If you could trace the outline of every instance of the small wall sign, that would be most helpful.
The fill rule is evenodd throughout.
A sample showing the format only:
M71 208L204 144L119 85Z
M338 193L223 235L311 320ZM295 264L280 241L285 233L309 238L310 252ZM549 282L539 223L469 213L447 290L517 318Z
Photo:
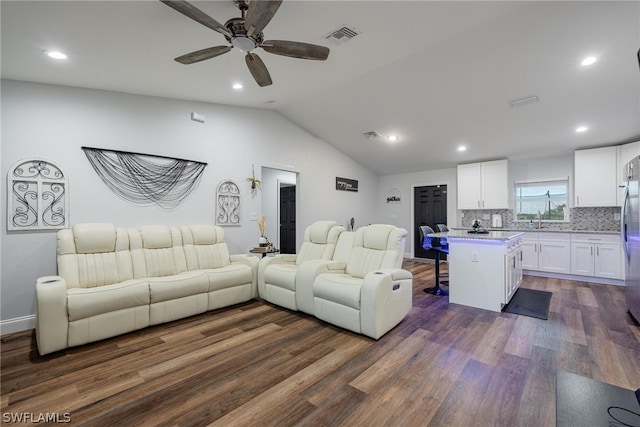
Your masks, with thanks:
M358 181L356 180L338 177L336 177L336 190L348 191L352 191L357 192L358 190Z
M402 196L400 190L396 188L393 188L388 191L386 199L386 203L402 203Z

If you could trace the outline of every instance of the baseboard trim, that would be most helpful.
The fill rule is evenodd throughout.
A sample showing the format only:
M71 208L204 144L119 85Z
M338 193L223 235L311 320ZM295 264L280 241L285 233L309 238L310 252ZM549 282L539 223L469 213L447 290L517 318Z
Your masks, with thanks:
M0 321L0 335L4 335L16 332L24 331L30 329L34 329L36 324L35 315L29 315Z
M572 280L577 281L600 284L612 285L621 286L625 286L625 281L617 279L602 278L589 276L575 275L559 273L546 272L534 270L527 270L523 270L523 274L532 276Z

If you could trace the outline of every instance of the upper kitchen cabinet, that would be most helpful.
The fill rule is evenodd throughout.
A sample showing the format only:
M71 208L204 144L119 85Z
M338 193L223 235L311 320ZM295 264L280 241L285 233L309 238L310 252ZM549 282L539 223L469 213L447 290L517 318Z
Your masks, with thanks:
M457 208L466 210L473 209L509 209L510 194L510 190L508 170L508 159L477 163L458 165L457 170L457 186L458 204Z
M580 150L575 151L574 164L574 183L575 207L596 207L617 206L617 188L619 180L617 177L617 147L613 146L594 149Z
M634 158L640 156L640 141L617 146L617 173L616 177L618 185L617 202L618 206L621 206L624 199L624 184L626 184L626 178L624 175L624 167Z

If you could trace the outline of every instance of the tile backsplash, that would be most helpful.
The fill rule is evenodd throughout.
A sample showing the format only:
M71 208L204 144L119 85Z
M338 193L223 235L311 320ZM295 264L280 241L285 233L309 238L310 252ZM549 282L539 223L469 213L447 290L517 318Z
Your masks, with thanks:
M570 222L551 222L547 223L543 222L543 228L550 230L582 230L605 231L620 231L620 220L614 218L615 214L620 214L622 208L618 207L599 207L595 208L571 208L569 214ZM493 214L501 214L503 219L503 228L512 229L529 229L529 223L525 222L514 222L514 210L506 209L500 210L463 210L462 227L471 227L472 223L474 219L479 219L482 227L491 228L491 219L482 219Z

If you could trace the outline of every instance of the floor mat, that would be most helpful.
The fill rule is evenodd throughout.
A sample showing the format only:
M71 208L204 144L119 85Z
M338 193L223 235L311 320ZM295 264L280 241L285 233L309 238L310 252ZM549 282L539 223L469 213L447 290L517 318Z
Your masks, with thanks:
M502 311L547 320L552 292L542 291L524 288L519 288L508 304L503 309Z

